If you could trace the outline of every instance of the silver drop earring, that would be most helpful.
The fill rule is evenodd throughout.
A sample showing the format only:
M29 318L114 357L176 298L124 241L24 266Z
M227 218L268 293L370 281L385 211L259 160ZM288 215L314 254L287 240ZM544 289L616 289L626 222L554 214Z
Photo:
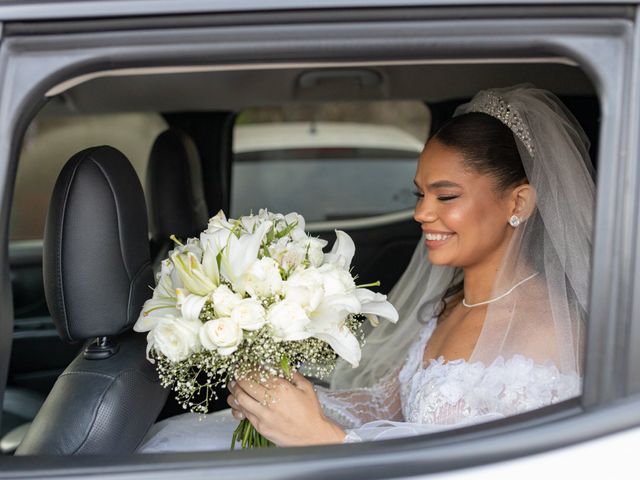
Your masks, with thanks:
M518 216L514 215L510 217L509 222L510 225L515 228L519 226L521 222L521 220Z

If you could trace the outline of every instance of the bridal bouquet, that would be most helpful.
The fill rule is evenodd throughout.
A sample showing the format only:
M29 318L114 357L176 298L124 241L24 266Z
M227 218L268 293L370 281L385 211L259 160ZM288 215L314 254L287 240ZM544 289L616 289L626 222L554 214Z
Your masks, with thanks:
M184 409L203 414L207 413L210 399L217 398L215 390L233 380L257 375L262 383L273 376L290 377L292 371L303 367L305 374L323 378L332 370L339 356L355 367L360 362L363 320L367 318L375 325L381 316L395 323L399 315L385 297L366 288L377 284L357 285L349 270L355 247L352 239L343 231L336 231L337 239L330 253L322 252L327 242L305 234L305 218L295 213L284 215L261 210L259 214L228 221L222 211L209 220L208 228L199 236L181 243L173 236L176 246L162 263L152 298L146 301L133 330L147 333L147 359L156 364L163 386L172 388ZM241 438L243 447L266 445L265 441L246 420L240 424L231 443Z

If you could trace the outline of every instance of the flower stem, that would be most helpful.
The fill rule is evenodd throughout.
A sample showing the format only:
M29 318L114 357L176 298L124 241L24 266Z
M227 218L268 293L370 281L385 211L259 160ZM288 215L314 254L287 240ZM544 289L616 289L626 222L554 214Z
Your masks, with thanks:
M270 447L275 445L259 433L247 419L243 419L239 424L234 431L232 436L231 447L232 451L234 449L237 442L239 441L242 449L251 448Z
M381 285L381 283L380 281L376 281L368 284L357 285L356 288L364 288L373 287L377 287Z

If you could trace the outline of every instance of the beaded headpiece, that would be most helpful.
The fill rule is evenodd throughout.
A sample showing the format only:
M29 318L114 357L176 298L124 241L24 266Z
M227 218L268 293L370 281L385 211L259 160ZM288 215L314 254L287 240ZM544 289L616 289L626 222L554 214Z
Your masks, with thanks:
M473 112L485 113L499 120L511 130L522 142L531 156L534 157L534 149L532 137L529 130L516 110L500 96L492 92L488 91L478 100L473 102L468 111Z

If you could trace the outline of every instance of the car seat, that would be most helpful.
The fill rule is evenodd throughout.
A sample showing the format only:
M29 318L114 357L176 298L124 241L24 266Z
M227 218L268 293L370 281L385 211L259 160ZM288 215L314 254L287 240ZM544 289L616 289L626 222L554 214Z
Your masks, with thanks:
M189 136L181 131L173 128L165 131L158 136L152 147L147 168L146 187L153 265L156 270L161 260L167 257L167 253L174 246L169 236L173 235L183 240L189 237L198 236L200 232L206 228L208 219L208 212L204 192L200 160L196 146Z
M83 150L70 159L61 172L54 188L45 230L43 264L46 299L59 335L67 342L87 342L86 346L59 377L16 452L17 455L40 454L122 454L134 452L165 403L168 391L161 386L155 369L145 357L146 337L131 330L145 300L150 297L154 283L150 263L146 211L143 192L136 174L126 157L113 147L101 146Z

